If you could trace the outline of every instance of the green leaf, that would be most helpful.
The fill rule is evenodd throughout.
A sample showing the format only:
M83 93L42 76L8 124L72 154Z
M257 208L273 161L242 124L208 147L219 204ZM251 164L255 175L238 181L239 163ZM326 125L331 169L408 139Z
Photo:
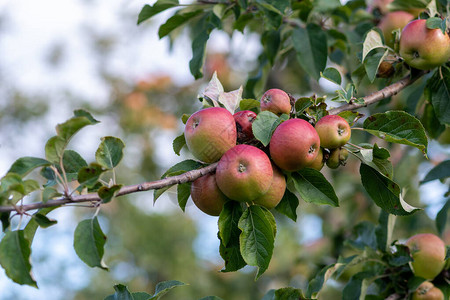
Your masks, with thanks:
M337 69L330 67L331 68L326 68L323 72L320 73L321 77L322 77L338 85L341 85L342 79L341 80L341 75Z
M255 137L257 139L266 147L269 143L273 133L277 126L282 122L290 118L288 115L284 114L279 117L275 114L269 111L263 111L258 114L256 118L252 124L252 130Z
M353 234L354 238L347 240L348 244L354 248L359 250L363 250L367 247L375 250L377 247L376 229L373 223L366 221L364 221L357 224L353 229Z
M380 65L389 52L386 48L381 51L373 51L368 55L365 57L364 64L365 70L370 82L374 83L373 82L376 78L377 73Z
M206 46L209 36L211 32L214 27L209 21L210 18L212 18L213 12L209 12L204 16L194 28L196 36L192 39L192 50L193 56L189 63L190 72L194 77L196 79L203 77L202 69L204 61L204 57Z
M18 231L10 231L6 233L0 242L0 263L5 270L7 276L16 283L23 285L23 284L38 288L31 272L30 256L31 252L30 243L24 236L24 232L22 229Z
M240 219L238 225L242 232L240 236L240 249L242 256L247 264L259 268L255 279L258 279L265 271L268 267L273 253L275 235L274 232L276 230L274 217L267 209L259 206L252 205L245 210Z
M267 57L272 65L273 65L276 57L279 50L281 40L280 35L280 31L278 30L269 30L264 32L261 38L261 41L264 47L265 52Z
M150 298L147 300L155 300L159 299L168 292L172 289L178 287L182 286L186 286L187 284L184 283L176 280L170 280L172 281L167 281L159 282L156 286L155 290L155 294Z
M360 159L362 163L367 165L371 167L377 171L384 176L390 179L393 179L393 167L391 162L387 159L390 155L388 151L389 156L385 157L377 157L374 153L377 153L379 156L380 151L387 150L383 148L378 148L376 143L373 148L369 148L363 147L363 149L359 149L355 151L350 151L349 153Z
M150 299L151 295L145 292L134 292L133 294L132 292L133 299L136 300L146 300Z
M255 110L259 109L260 105L260 102L254 99L242 99L239 104L239 107L241 111L246 110Z
M7 173L15 173L23 177L25 176L33 170L39 167L46 166L52 164L48 161L44 159L33 157L23 157L16 160L8 171Z
M184 125L185 124L186 124L187 121L191 115L189 114L183 114L181 118L181 119Z
M396 11L401 10L406 11L410 9L419 8L426 8L427 4L428 4L429 0L394 0L392 3L388 4L387 8L392 11Z
M207 297L203 297L200 299L198 300L223 300L223 299L217 296L205 296Z
M186 141L185 138L184 133L174 139L173 144L173 149L176 155L180 156L180 152L182 148L186 145Z
M292 173L288 180L288 186L292 186L300 195L303 200L307 202L318 204L327 204L335 207L339 206L339 201L332 186L326 179L321 172L314 169L309 168L305 168L297 172Z
M169 34L175 29L179 27L191 19L200 14L204 10L196 10L189 12L176 14L171 17L163 24L159 27L158 34L160 39Z
M448 218L448 211L450 208L450 200L449 198L441 209L437 214L436 217L435 222L437 229L438 233L441 235L443 234L445 229Z
M101 174L105 171L102 167L102 166L96 163L92 163L86 167L82 167L78 173L78 180L81 186L84 186L91 187L95 185L99 179Z
M48 217L43 214L37 213L32 216L36 221L40 227L45 228L49 227L53 225L57 224L57 221L53 219L49 219Z
M400 194L400 189L397 184L388 178L382 175L377 171L371 167L361 163L360 172L362 183L365 189L374 202L381 208L387 212L394 215L408 215L418 210L418 208L413 207L404 202Z
M57 165L59 165L60 160L63 156L64 150L66 146L66 142L62 138L58 136L54 136L48 140L45 146L45 153L47 160Z
M101 142L95 154L96 160L100 165L107 169L112 169L118 165L121 160L123 156L123 149L125 145L121 139L114 137L109 136L101 138Z
M102 231L98 221L97 216L92 219L87 219L80 222L77 226L75 230L74 237L74 247L75 251L81 260L91 267L99 267L106 270L108 269L102 260L104 252L104 246L107 238Z
M313 105L313 102L310 100L312 99L307 97L304 97L297 99L295 103L295 109L297 116L298 116L303 113L306 109L312 105Z
M399 267L407 264L413 260L411 256L410 251L408 247L404 245L397 244L395 245L396 249L396 250L393 254L389 256L387 260L390 266Z
M153 6L147 5L145 5L142 9L139 14L137 23L138 25L143 22L149 19L155 15L161 12L170 8L178 6L178 0L158 0Z
M335 9L341 6L341 2L338 0L313 0L314 10L316 10L320 12L330 11Z
M108 187L104 186L100 187L97 193L102 200L102 203L107 203L111 201L116 195L119 190L121 189L122 185L114 185L110 187Z
M312 77L317 80L320 78L320 72L325 69L328 55L327 38L326 33L317 25L309 22L305 28L298 27L293 30L292 40L297 54L297 59L304 71L308 73Z
M366 119L363 124L364 130L372 134L389 142L391 142L409 145L419 149L426 155L428 143L424 128L418 119L403 111L387 111L389 112L375 114Z
M46 186L42 192L42 202L45 203L49 200L53 199L62 195L62 194L58 192L55 188L48 186L47 187Z
M373 50L377 48L384 48L383 39L382 41L382 36L378 30L376 29L371 29L367 34L363 43L362 61L365 61L366 56Z
M183 212L185 211L186 204L189 198L190 194L191 186L191 182L186 182L188 183L178 184L177 189L177 195L178 203Z
M274 292L270 292L266 293L266 294L262 300L302 300L307 298L304 298L304 297L301 289L297 289L293 287L286 287L275 290L271 290Z
M114 294L107 297L103 300L136 300L133 296L129 291L127 287L121 284L117 284L119 285L114 285L115 292ZM147 294L150 297L144 298L147 299L152 296Z
M338 115L343 118L348 122L350 126L353 126L357 120L358 120L365 115L358 112L350 111L345 111L338 114Z
M434 108L435 114L439 121L443 124L450 124L450 68L446 66L442 66L439 71L438 69L428 81L426 87L427 95L429 95L429 99Z
M79 171L82 167L86 167L87 165L86 161L82 158L80 154L79 155L76 151L70 150L65 150L63 154L63 163L64 169L66 173L78 173Z
M344 290L343 288L342 300L352 300L365 299L365 296L368 285L368 279L374 276L375 275L371 272L359 272L351 277L349 282L345 285Z
M375 230L377 244L377 248L381 251L388 251L391 244L393 231L395 225L396 217L393 215L389 214L383 210L381 210L378 222L379 223Z
M299 204L299 200L298 200L297 196L287 189L286 189L284 194L283 197L279 203L275 208L277 211L283 214L295 222L296 222L297 219L297 215L296 211Z
M5 232L9 228L10 224L10 212L3 212L1 213L0 214L0 221L2 225L2 231Z
M430 170L425 177L420 183L421 184L432 181L437 179L442 180L448 177L450 177L450 160L447 160L442 162Z
M84 116L78 115L80 116L75 116L63 123L57 125L56 128L57 136L61 137L66 143L80 130L86 126L91 125L97 124L98 122L97 120L93 121L92 118L82 115ZM76 111L75 114L77 114Z
M335 271L337 269L337 265L335 264L331 264L321 269L321 270L309 283L306 293L306 297L310 298L312 297L316 297L318 293L319 293L323 286Z
M23 231L24 231L24 235L25 239L29 241L31 245L34 238L35 233L40 224L38 222L35 218L31 218L30 220L25 227ZM56 205L55 207L51 207L39 209L33 216L38 214L44 216L45 216L52 211L57 208L58 208Z
M442 19L438 17L432 17L426 20L426 24L427 28L432 29L440 29L445 36L447 28L446 25L446 19Z

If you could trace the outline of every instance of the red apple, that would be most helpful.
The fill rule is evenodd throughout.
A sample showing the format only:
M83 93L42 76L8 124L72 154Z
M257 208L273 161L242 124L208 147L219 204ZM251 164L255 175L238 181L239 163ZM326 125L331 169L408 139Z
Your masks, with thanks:
M444 295L440 289L436 287L430 282L426 281L421 284L413 294L412 299L413 300L444 300Z
M257 198L253 202L256 204L266 207L267 209L271 209L277 206L283 197L286 187L286 180L284 175L279 168L272 164L273 172L273 180L271 185L268 191L263 195Z
M278 89L270 89L264 93L261 99L260 104L261 111L267 110L272 112L277 115L286 114L290 114L291 108L290 98L288 94L282 90Z
M394 11L396 12L391 12L387 14L383 17L378 25L378 27L382 30L384 37L386 45L392 48L394 47L394 36L392 32L397 29L403 29L410 21L414 19L413 15L407 12L403 11Z
M275 130L270 141L269 147L271 157L277 166L284 170L291 171L296 171L308 166L311 165L318 155L320 147L320 138L312 125L306 121L301 119L289 119L278 126Z
M323 117L316 123L315 128L320 138L320 145L325 148L332 149L340 147L347 143L351 136L351 130L349 125L347 121L343 118L337 115L328 115Z
M315 169L319 171L323 168L324 164L325 164L323 151L324 151L321 147L318 152L316 159L307 167Z
M184 131L187 146L191 153L198 159L207 163L211 163L219 160L226 151L236 145L236 139L237 137L235 121L232 114L226 109L218 107L212 107L198 111L190 116L186 123L185 132Z
M413 272L416 276L431 280L435 278L440 273L444 267L445 263L446 247L443 241L437 236L433 234L425 233L415 235L409 238L406 243L410 250L413 260L410 264Z
M216 178L217 184L222 192L229 198L237 201L244 202L252 201L266 193L269 189L272 183L273 177L273 172L271 162L267 155L261 150L253 146L242 144L232 148L225 153L219 161L216 171Z
M332 150L327 161L326 162L327 166L332 169L336 169L341 165L345 165L346 160L348 159L349 153L347 149L343 148L337 148Z
M426 26L426 20L423 19L419 20L415 20L411 22L403 28L400 39L399 52L402 57L407 64L414 68L424 70L428 70L446 63L450 58L450 38L448 34L443 34L440 29L428 29Z
M191 186L191 197L194 203L200 210L209 215L214 216L218 216L222 210L224 204L228 199L221 191L217 185L216 180L215 174L210 173L199 178L194 181Z
M253 132L252 129L252 124L255 119L257 115L255 112L247 110L246 110L235 113L233 116L235 120L236 124L237 134L237 138L238 142L245 142L250 140L254 138Z

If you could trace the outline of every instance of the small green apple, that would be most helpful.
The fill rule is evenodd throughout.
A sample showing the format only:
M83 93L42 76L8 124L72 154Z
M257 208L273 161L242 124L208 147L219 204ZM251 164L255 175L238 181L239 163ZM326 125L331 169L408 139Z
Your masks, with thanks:
M412 299L413 300L444 300L444 295L442 291L438 288L434 286L431 282L427 281L425 281L419 286L413 294Z
M312 163L313 164L308 165L308 168L312 168L317 170L320 171L323 167L325 163L324 157L323 148L320 148L318 152L318 154L316 158Z
M345 164L346 160L348 159L349 153L347 149L343 148L335 148L337 149L332 149L328 159L326 162L327 166L332 169L336 169L340 166Z

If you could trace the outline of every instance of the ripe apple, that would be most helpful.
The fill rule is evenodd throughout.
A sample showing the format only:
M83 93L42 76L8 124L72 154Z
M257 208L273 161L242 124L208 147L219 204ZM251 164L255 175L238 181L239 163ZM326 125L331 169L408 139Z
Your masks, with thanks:
M351 136L351 131L349 123L343 118L337 115L327 115L323 117L316 123L315 128L320 138L320 145L325 148L332 149L340 147L347 143Z
M336 169L341 165L345 165L346 160L348 159L349 153L347 149L343 148L337 148L332 150L327 161L326 162L327 166L332 169Z
M216 178L217 184L222 192L230 199L242 202L247 202L252 201L266 193L269 189L273 180L273 172L271 162L268 156L261 150L253 146L243 144L237 145L226 152L219 161L216 171Z
M450 57L450 38L448 34L443 34L440 29L428 29L426 26L426 20L421 19L419 20L415 20L409 23L403 28L400 39L399 52L402 57L407 64L414 68L424 70L428 70L441 65L448 61Z
M444 300L444 295L442 291L438 288L434 286L431 282L427 281L426 281L421 284L413 294L412 299L413 300Z
M415 235L409 238L406 243L410 250L413 260L410 264L412 271L416 276L431 280L435 278L440 273L444 267L445 263L446 247L443 241L437 235L426 233Z
M235 113L233 116L235 120L236 124L237 134L237 140L242 143L250 140L254 138L253 132L252 129L252 124L255 119L257 115L255 112L249 110L246 110Z
M271 138L269 146L271 157L277 166L284 170L291 171L296 171L308 166L311 165L318 155L320 148L320 138L313 126L303 119L289 119L278 126L275 130Z
M260 101L260 105L261 111L267 110L272 112L278 115L285 114L289 114L291 110L290 98L288 94L282 90L278 89L271 89L266 91L262 97Z
M383 17L378 25L378 27L382 30L386 45L392 48L394 47L394 36L392 32L397 29L403 29L410 21L414 19L413 15L407 12L403 11L394 11L396 12L391 12L387 14Z
M194 181L191 186L191 197L194 203L200 210L209 215L214 216L218 216L222 210L224 204L228 199L222 192L217 185L216 180L216 175L210 173L199 178Z
M257 198L253 202L256 204L266 207L267 209L271 209L277 206L283 197L286 189L286 180L284 175L279 168L272 164L273 172L273 180L271 185L268 191L263 195Z
M318 154L316 158L312 163L313 164L308 165L309 168L312 168L317 170L320 171L323 167L325 163L323 151L324 151L323 148L320 148L318 152Z
M184 132L187 146L191 153L198 159L207 163L211 163L219 160L226 151L236 145L236 139L237 137L235 121L232 114L226 109L218 107L212 107L198 111L190 116L186 123L185 131Z

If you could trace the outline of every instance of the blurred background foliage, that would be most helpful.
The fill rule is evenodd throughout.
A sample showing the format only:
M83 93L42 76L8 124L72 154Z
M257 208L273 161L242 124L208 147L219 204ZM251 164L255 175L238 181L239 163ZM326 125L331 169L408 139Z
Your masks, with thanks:
M74 1L70 4L85 9L110 10L115 22L114 31L101 30L95 21L87 17L75 24L88 55L89 66L96 81L85 87L93 92L77 93L71 80L51 83L58 76L77 78L65 72L77 71L62 67L73 57L70 38L48 40L45 56L27 51L28 59L35 60L43 66L39 75L31 78L35 82L23 83L16 74L28 72L27 68L11 71L14 66L7 55L0 55L0 155L2 159L0 174L4 174L15 159L24 155L43 155L44 141L53 134L54 126L68 118L72 109L85 108L104 124L95 131L84 133L70 145L91 159L101 136L110 135L120 137L126 144L125 158L117 171L119 183L130 184L155 180L172 164L183 159L172 154L171 141L184 130L180 118L183 113L192 113L202 105L196 99L215 70L226 91L236 89L257 73L265 52L260 43L257 23L243 34L229 30L229 35L217 32L209 41L203 79L195 81L184 72L185 79L181 80L174 73L188 69L189 51L181 51L189 41L189 28L177 33L182 39L156 41L156 21L148 22L137 28L135 24L141 3L121 9L125 1L116 1L109 7L92 0ZM175 191L163 196L153 206L153 196L151 192L119 198L101 208L100 221L108 238L105 251L105 261L111 272L90 268L79 261L72 249L73 230L77 221L93 215L94 210L86 208L67 208L49 215L59 221L58 225L45 230L39 229L31 257L40 290L14 285L2 272L0 276L0 299L102 299L113 292L112 286L117 283L127 284L130 290L153 293L156 283L165 280L177 280L190 284L166 295L164 299L197 299L211 294L227 299L260 299L269 289L290 286L305 288L309 280L324 266L336 261L337 257L350 255L353 250L343 241L354 237L353 227L363 221L377 223L380 211L363 191L358 172L359 162L351 157L347 165L337 170L324 169L323 173L332 183L340 200L340 208L319 206L301 202L298 209L299 219L296 223L277 213L278 234L273 257L268 270L258 281L254 283L254 269L247 267L235 273L219 273L223 265L218 253L217 219L201 214L190 201L185 214L177 207ZM426 209L411 216L397 218L393 239L403 240L415 233L436 231L433 219L444 203L442 184L435 182L419 187L418 182L436 164L449 156L449 128L438 138L441 143L431 142L428 161L414 148L387 144L356 131L352 138L353 143L375 142L390 149L397 183L406 188L404 196L408 203ZM335 87L308 79L290 52L278 58L272 69L264 67L264 77L254 91L257 100L267 88L280 87L297 97L333 93ZM389 109L404 109L421 117L424 106L422 95L417 95L417 87L425 83L423 78L393 98L361 111L366 115ZM0 7L0 52L8 53L8 37L18 31L17 16L24 1L14 5L8 2ZM154 42L168 46L161 55L173 60L177 70L152 70L136 66L143 63L138 57L155 55ZM343 284L333 280L321 294L321 299L337 299ZM359 94L364 95L389 83L387 79L377 79L373 85L366 84ZM136 71L119 72L113 66L124 56L126 67ZM361 42L361 30L349 37L352 47ZM336 43L333 58L339 60L346 52ZM351 269L340 278L345 283L357 270ZM247 44L252 53L243 53L241 45ZM450 232L447 228L445 243L450 244ZM42 10L53 8L43 4ZM188 153L182 151L182 157L189 157ZM152 43L145 41L151 35Z

